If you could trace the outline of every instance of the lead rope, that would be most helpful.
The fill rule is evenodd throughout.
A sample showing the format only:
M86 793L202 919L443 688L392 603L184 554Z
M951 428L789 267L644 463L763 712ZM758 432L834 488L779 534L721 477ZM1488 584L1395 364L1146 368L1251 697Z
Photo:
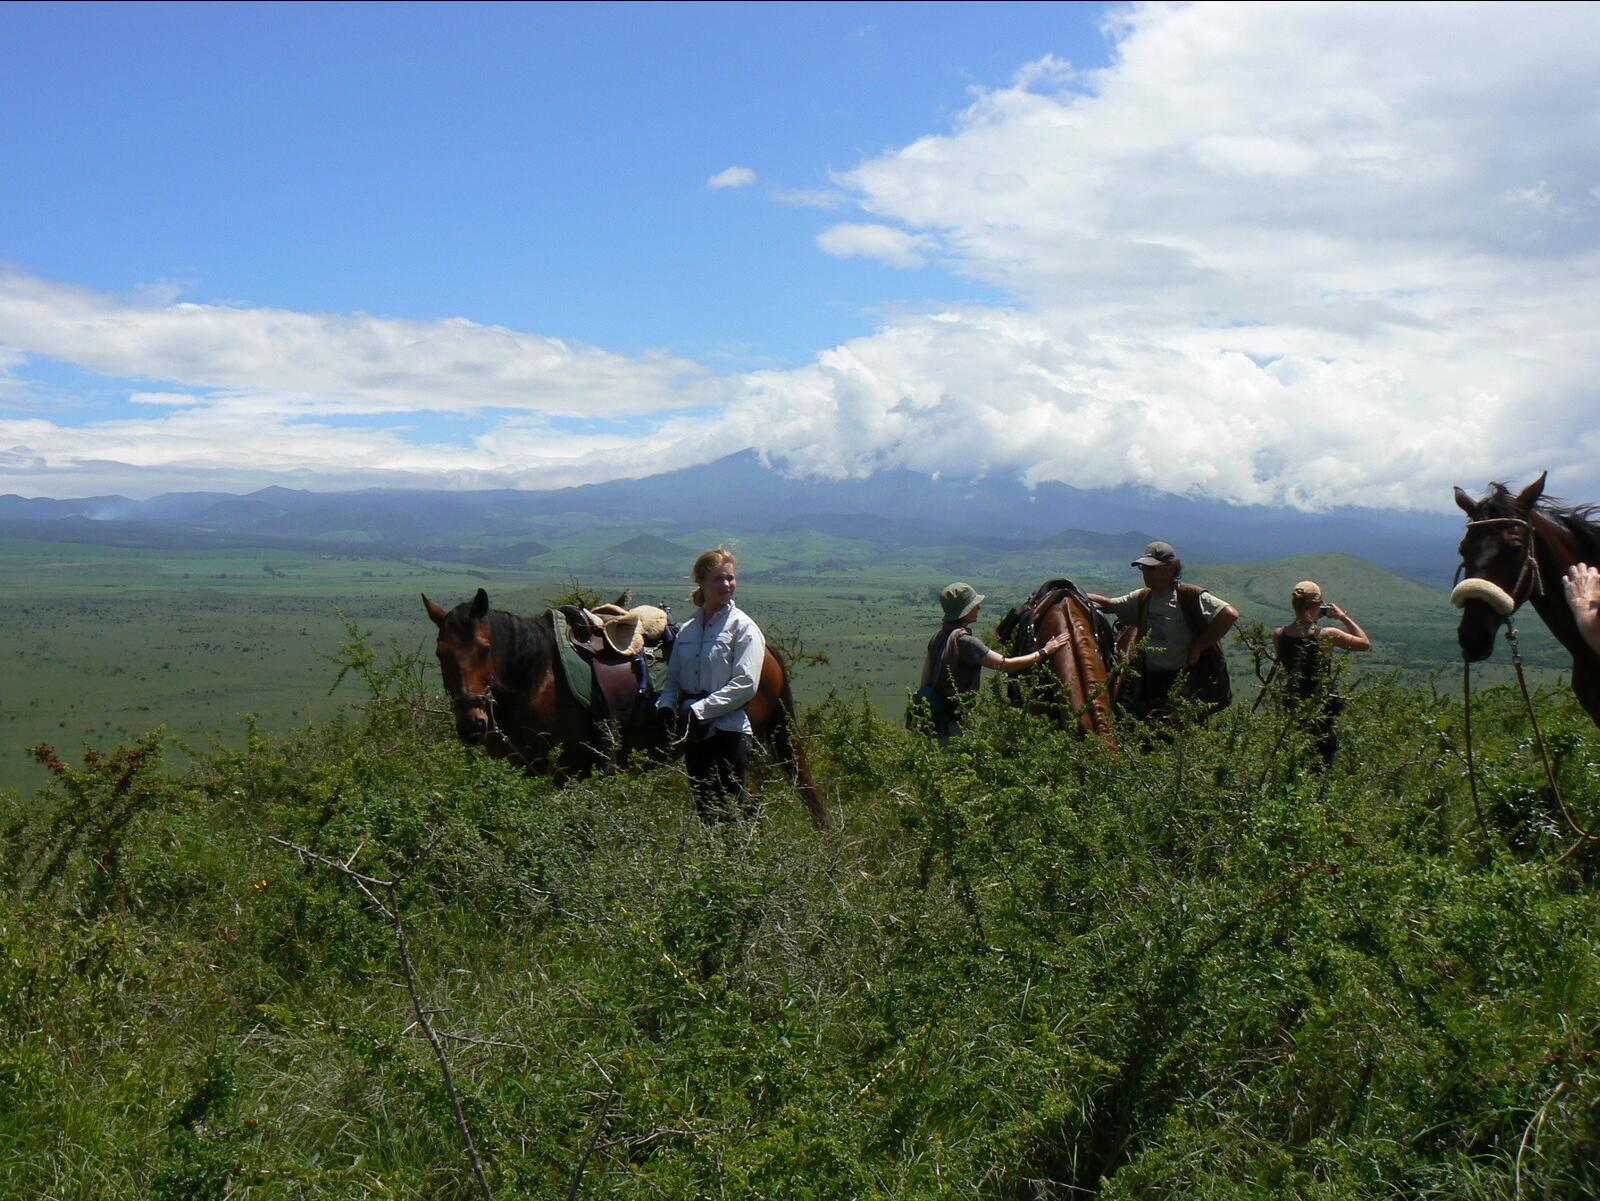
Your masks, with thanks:
M1600 824L1587 830L1576 821L1566 803L1559 786L1526 681L1520 654L1518 636L1513 623L1508 615L1507 619L1507 640L1511 648L1514 670L1541 756L1550 787L1565 820L1579 838L1557 858L1556 863L1564 863L1587 842L1600 841ZM1487 843L1487 830L1478 792L1474 759L1471 717L1470 661L1463 659L1463 689L1466 755L1472 801L1480 830Z
M1568 807L1560 790L1525 679L1515 624L1507 617L1507 640L1510 645L1516 677L1524 700L1552 792L1568 825L1579 837L1556 861L1562 864L1587 842L1600 840L1600 825L1587 830L1576 821Z
M1474 759L1472 727L1472 713L1470 675L1470 661L1463 655L1463 692L1465 723L1465 747L1471 797L1481 837L1487 850L1488 844L1488 832L1479 797Z
M492 676L484 695L487 724L487 734L500 738L507 751L507 758L516 765L525 768L532 767L530 761L519 752L509 737L500 727L496 715L496 703L494 699L494 682Z

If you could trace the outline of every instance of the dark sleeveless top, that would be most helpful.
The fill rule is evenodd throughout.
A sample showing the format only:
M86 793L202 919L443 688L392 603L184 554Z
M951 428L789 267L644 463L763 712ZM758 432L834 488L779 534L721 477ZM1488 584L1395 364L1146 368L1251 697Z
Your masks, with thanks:
M1284 692L1288 697L1301 702L1327 698L1332 691L1332 649L1328 641L1314 634L1309 636L1295 632L1291 627L1284 627L1275 632L1275 648L1283 679Z

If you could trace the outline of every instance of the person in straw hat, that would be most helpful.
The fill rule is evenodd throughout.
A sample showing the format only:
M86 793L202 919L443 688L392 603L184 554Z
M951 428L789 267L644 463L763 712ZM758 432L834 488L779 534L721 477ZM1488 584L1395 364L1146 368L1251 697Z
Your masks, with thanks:
M1304 580L1295 585L1290 595L1295 621L1274 631L1274 650L1282 680L1282 696L1313 739L1324 770L1332 766L1338 747L1336 719L1343 710L1343 700L1334 693L1331 654L1334 648L1359 652L1371 649L1370 637L1338 604L1325 602L1322 587L1314 581ZM1344 629L1321 625L1324 617L1338 621Z
M680 628L669 663L666 682L657 699L657 709L683 740L686 766L699 814L708 821L751 815L748 783L754 729L745 710L757 693L765 652L765 638L756 623L734 604L738 567L733 552L721 546L702 552L693 566L695 614Z
M1029 669L1067 643L1070 635L1065 631L1048 641L1041 649L1009 658L987 647L972 630L985 597L967 583L954 581L939 594L943 623L928 642L916 697L927 705L933 728L942 745L960 732L961 710L978 691L983 667L1014 674Z

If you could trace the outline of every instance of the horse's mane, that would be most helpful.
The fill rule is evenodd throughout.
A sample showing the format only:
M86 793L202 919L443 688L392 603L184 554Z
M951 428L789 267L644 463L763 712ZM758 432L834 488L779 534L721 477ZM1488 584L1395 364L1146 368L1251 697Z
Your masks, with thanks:
M1570 504L1554 497L1542 496L1534 506L1538 512L1559 526L1572 537L1579 547L1581 560L1593 563L1600 560L1600 503ZM1481 515L1488 517L1513 517L1521 515L1515 505L1515 496L1505 483L1491 481L1488 494L1481 503Z
M505 611L491 609L488 616L497 679L514 689L526 686L551 663L554 650L553 635L547 622L538 618L527 618Z

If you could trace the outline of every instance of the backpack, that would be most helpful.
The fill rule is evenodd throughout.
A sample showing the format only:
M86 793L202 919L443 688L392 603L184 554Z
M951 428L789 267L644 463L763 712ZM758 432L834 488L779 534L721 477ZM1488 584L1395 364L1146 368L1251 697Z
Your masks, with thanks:
M922 676L924 681L910 697L905 718L907 729L915 729L925 720L931 720L935 733L946 733L955 722L957 715L955 702L942 685L951 679L950 669L954 662L957 643L967 632L964 627L957 626L947 638L935 666L931 655L925 657Z

